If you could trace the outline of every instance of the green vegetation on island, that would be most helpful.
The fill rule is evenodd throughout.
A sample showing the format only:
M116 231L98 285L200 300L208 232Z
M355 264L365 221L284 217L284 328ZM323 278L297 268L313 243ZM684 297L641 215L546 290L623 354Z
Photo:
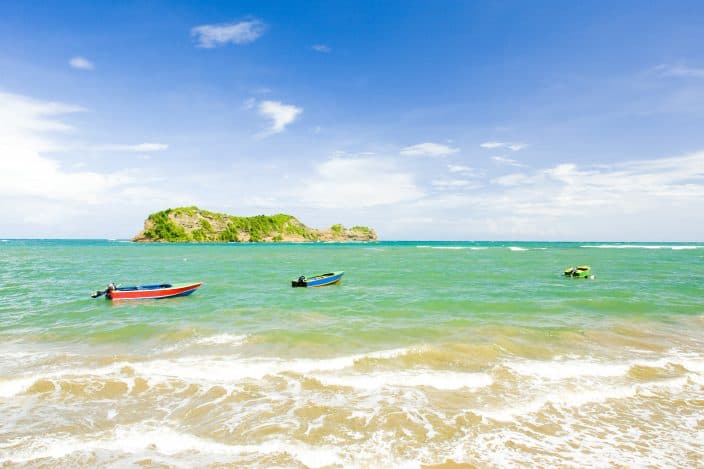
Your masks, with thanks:
M150 214L144 224L144 230L132 239L137 242L267 242L364 241L375 241L378 237L373 229L362 226L355 226L348 229L338 223L326 230L319 230L307 227L293 216L285 214L263 215L243 217L207 211L193 206L173 208Z

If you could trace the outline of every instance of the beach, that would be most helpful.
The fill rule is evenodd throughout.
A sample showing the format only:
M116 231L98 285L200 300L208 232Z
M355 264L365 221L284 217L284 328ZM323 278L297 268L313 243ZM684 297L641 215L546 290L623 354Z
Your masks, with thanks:
M264 467L429 467L454 463L485 467L646 467L696 467L704 465L704 243L392 242L323 244L140 244L117 240L2 240L0 252L0 465L78 467L142 465ZM111 282L128 284L204 282L191 297L117 303L89 295ZM321 288L291 288L291 279L344 269L342 284ZM590 264L594 280L565 278L564 268Z

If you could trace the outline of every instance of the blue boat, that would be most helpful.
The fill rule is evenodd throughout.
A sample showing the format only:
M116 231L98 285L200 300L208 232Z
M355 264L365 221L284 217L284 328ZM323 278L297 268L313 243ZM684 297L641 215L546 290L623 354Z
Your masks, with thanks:
M345 272L341 271L339 272L333 272L310 277L302 276L297 279L292 281L292 287L318 287L336 284L340 282Z

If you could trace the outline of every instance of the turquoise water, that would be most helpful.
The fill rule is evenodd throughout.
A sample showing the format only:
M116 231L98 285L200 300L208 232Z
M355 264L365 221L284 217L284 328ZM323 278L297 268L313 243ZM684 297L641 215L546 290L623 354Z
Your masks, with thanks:
M387 242L360 244L151 245L116 241L6 240L0 246L0 461L28 464L51 461L70 466L143 460L188 466L196 462L317 467L440 464L450 461L493 466L517 464L700 465L704 435L704 331L704 243L654 244L631 243ZM111 281L124 285L202 281L204 286L190 297L154 301L114 302L89 297ZM290 288L294 278L336 270L346 271L341 285L316 289ZM563 269L576 264L591 264L595 280L565 279Z

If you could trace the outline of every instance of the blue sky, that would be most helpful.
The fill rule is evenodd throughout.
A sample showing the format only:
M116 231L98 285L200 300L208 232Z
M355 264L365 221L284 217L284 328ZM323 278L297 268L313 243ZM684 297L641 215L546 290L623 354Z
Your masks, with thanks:
M7 1L0 4L0 200L5 211L0 226L1 237L131 237L149 212L186 204L241 215L287 212L313 227L363 224L375 227L383 239L578 240L703 240L704 228L704 3L694 2L37 2Z

